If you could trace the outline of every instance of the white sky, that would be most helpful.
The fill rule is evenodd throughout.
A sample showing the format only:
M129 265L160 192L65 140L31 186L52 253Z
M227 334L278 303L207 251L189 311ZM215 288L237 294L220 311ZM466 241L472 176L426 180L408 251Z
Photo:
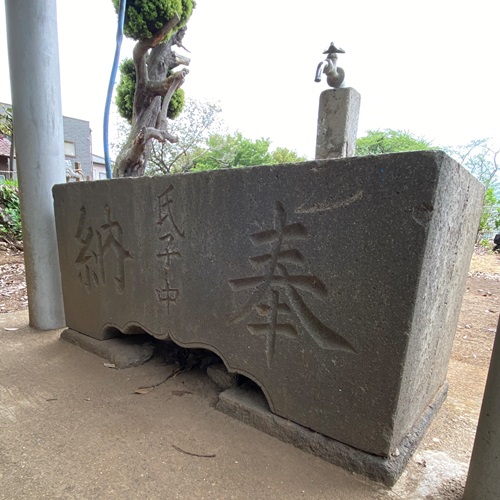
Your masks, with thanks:
M190 72L184 88L188 96L219 102L223 110L223 118L231 129L238 129L249 138L270 137L273 147L285 146L313 158L314 154L319 94L328 87L324 78L321 83L314 83L315 67L324 57L322 53L332 40L347 52L339 57L339 65L346 70L346 84L355 88L362 96L358 137L370 129L383 128L404 129L433 141L437 145L458 145L476 138L491 137L500 144L500 65L498 61L498 33L500 29L500 18L495 1L458 2L454 0L345 0L341 2L314 0L299 3L288 0L198 0L184 42L191 52ZM89 120L93 133L94 153L102 155L102 116L114 52L117 20L111 0L57 0L63 114L67 116ZM0 101L11 103L4 5L2 1L0 8ZM132 41L124 40L121 58L131 55Z

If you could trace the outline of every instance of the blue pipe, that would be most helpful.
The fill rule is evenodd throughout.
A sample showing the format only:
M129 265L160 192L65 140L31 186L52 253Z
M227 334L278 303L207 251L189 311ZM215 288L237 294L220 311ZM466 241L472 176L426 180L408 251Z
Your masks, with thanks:
M116 38L116 46L114 60L109 83L106 103L104 116L103 131L103 137L105 161L106 175L108 179L112 179L111 163L109 153L109 138L108 134L109 122L109 116L113 90L115 82L119 61L120 52L123 36L124 19L125 15L126 0L120 0L118 20L118 26Z

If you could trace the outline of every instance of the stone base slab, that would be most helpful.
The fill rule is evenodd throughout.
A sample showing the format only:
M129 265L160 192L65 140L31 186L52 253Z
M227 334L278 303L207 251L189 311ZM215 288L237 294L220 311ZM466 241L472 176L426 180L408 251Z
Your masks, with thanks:
M116 368L125 368L137 366L145 363L153 356L155 348L151 338L148 334L126 336L104 340L98 340L87 335L78 332L68 328L61 333L61 339L78 346L114 364Z
M236 388L229 389L221 393L216 408L220 411L300 449L351 472L357 473L390 487L395 484L402 473L447 395L448 386L447 381L442 385L429 405L413 427L393 453L388 457L382 457L370 454L330 438L272 413L269 409L265 397L255 384L248 382Z

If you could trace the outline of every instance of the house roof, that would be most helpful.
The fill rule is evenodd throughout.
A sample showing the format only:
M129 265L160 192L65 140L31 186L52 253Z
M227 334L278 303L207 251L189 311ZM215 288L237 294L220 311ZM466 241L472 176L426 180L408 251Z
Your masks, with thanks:
M8 139L1 135L0 136L0 156L6 157L10 157L10 153L11 143Z

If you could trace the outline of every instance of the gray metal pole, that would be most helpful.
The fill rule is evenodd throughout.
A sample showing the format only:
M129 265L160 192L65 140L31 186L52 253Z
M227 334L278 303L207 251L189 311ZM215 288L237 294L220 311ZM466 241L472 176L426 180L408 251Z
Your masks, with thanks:
M500 320L496 334L480 415L469 470L464 496L464 500L498 500L500 496L500 369Z
M53 204L51 189L55 183L65 183L64 166L64 143L61 101L57 29L56 0L5 0L7 32L16 153L21 204L30 325L43 331L65 326L55 228Z

